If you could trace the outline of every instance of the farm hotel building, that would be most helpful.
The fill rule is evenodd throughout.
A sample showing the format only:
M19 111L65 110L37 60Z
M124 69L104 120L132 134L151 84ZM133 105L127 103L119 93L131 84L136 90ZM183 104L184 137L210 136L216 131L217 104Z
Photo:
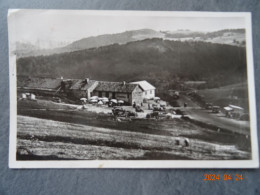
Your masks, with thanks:
M29 92L34 93L37 95L42 95L55 96L53 95L66 96L74 99L78 99L84 97L88 99L93 96L104 97L111 99L123 100L125 102L132 105L135 101L136 104L141 104L144 98L150 98L155 96L155 87L150 84L146 81L135 82L131 83L121 82L117 82L101 81L91 80L87 78L85 79L61 79L45 78L41 78L17 77L17 88L18 92Z

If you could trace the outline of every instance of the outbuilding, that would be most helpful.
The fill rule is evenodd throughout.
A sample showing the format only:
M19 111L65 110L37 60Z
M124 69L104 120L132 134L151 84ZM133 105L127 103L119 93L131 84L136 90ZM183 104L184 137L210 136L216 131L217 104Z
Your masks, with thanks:
M17 79L17 89L20 94L20 92L25 93L31 93L45 95L52 95L56 93L60 89L61 85L61 79L51 78L44 78L38 77L40 78L34 78L22 76L18 76Z
M226 116L231 118L235 118L239 119L244 113L244 109L242 107L234 105L230 105L226 107L224 107L225 113Z

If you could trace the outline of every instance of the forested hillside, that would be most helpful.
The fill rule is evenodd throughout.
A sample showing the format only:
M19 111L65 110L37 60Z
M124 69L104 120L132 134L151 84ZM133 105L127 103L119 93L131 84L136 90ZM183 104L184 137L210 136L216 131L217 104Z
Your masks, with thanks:
M49 56L42 56L21 58L17 60L17 74L20 75L54 77L75 78L82 78L89 77L97 80L120 81L126 81L141 80L145 79L153 83L165 82L177 80L206 80L210 84L223 85L246 81L246 55L245 48L227 45L216 44L203 42L184 42L159 39L158 38L132 42L122 45L118 44L68 53L57 54Z

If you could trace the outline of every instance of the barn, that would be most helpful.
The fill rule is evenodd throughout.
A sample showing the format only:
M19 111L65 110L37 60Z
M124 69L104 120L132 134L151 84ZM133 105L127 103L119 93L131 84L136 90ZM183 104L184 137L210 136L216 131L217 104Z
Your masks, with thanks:
M17 91L20 92L27 92L44 95L52 95L56 93L56 92L60 90L61 84L62 79L50 78L40 78L42 77L37 78L33 77L34 78L22 76L18 76L17 79Z
M148 99L151 99L155 97L155 92L156 88L148 82L145 80L141 81L131 82L131 84L138 84L141 88L143 92L142 94L143 100L144 98Z

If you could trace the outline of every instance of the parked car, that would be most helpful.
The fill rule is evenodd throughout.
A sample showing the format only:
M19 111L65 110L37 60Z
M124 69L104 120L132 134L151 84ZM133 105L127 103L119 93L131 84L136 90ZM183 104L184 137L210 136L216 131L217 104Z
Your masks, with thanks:
M166 107L166 104L160 104L160 107L164 109L165 111Z
M179 99L179 95L174 94L173 97L175 100Z
M52 101L54 102L61 103L61 99L58 97L53 97Z
M245 121L249 121L250 119L250 117L248 113L243 114L240 118L240 120Z
M207 110L211 110L213 106L213 104L211 103L206 103L205 107Z
M155 119L164 118L168 118L168 119L172 118L172 115L174 114L167 113L165 112L155 111L151 113L148 113L146 116L146 118L157 118Z
M114 107L112 110L113 115L118 116L125 116L125 112L127 112L121 107Z
M137 115L137 113L130 111L126 111L126 114L125 112L126 117L136 117Z
M177 109L176 111L175 109L175 113L178 115L182 115L183 111L182 111L179 109Z
M109 107L114 107L118 105L118 104L112 101L109 101L108 104Z
M148 118L154 118L159 119L159 111L155 111L152 113L148 113L146 116L146 118L150 119Z
M232 113L232 118L235 119L240 120L241 116L241 113L235 112Z
M153 111L164 111L165 109L165 107L155 107L154 106Z
M142 108L141 110L141 107L137 105L135 108L135 111L138 112L144 112Z
M213 106L212 108L212 112L215 113L219 113L220 111L220 107L218 106Z

